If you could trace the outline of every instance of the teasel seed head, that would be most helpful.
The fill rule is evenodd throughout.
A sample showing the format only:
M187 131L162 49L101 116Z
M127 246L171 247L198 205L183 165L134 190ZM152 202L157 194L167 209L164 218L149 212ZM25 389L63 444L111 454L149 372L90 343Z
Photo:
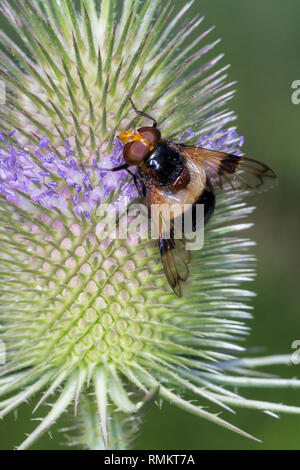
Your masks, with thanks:
M72 406L78 435L70 434L70 444L96 449L123 449L130 445L144 415L152 404L162 398L190 412L251 438L214 410L232 412L234 407L250 407L268 412L299 412L299 408L247 399L225 386L300 386L297 380L257 378L251 369L270 360L241 360L241 341L248 332L245 321L252 317L247 303L253 294L239 284L252 280L255 273L255 260L248 250L254 243L239 233L251 225L244 220L253 210L238 195L229 192L219 196L215 215L206 229L204 250L193 254L190 277L180 299L172 293L165 278L155 242L147 240L137 242L135 237L119 240L111 239L103 230L101 208L107 202L117 211L122 197L134 202L138 194L132 180L125 172L112 174L99 170L122 163L122 146L116 137L117 133L142 123L131 108L128 98L133 97L139 108L157 117L163 135L172 141L182 141L240 155L243 142L232 122L236 118L226 105L233 95L232 84L227 82L226 67L218 65L223 55L206 58L219 41L209 41L200 16L189 19L190 1L176 14L170 2L126 0L81 1L78 11L71 0L28 1L2 0L1 9L9 27L7 33L1 32L1 76L6 85L7 101L1 108L0 193L1 224L0 229L1 257L0 280L1 308L1 339L6 345L7 363L0 368L0 417L33 397L39 397L35 412L46 402L51 402L51 410L18 448L26 449ZM290 357L272 359L287 363ZM198 34L191 40L192 31ZM205 407L212 404L212 412Z

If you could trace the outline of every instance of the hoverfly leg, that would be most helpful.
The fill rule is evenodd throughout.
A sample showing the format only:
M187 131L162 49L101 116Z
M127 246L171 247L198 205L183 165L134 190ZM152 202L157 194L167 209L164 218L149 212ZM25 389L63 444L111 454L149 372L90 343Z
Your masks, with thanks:
M110 169L108 168L99 168L99 170L103 171L114 172L118 171L125 170L130 174L133 180L135 186L137 190L140 197L144 197L144 194L139 185L137 176L128 169L129 165L125 163L125 164Z
M122 170L127 170L127 169L129 166L130 165L126 163L117 167L115 167L111 169L107 169L107 171L111 171L114 172Z
M117 167L111 168L96 167L98 170L103 171L112 172L124 170L128 170L126 169L130 166L126 163Z
M147 118L153 121L153 127L156 128L157 126L157 120L154 119L154 118L147 114L142 111L138 110L137 108L130 97L129 96L129 100L133 108L136 113L137 114Z
M139 196L139 197L143 198L145 194L144 195L143 188L142 190L138 183L138 179L136 175L129 170L127 168L126 170L131 176L133 180L135 186L138 192Z

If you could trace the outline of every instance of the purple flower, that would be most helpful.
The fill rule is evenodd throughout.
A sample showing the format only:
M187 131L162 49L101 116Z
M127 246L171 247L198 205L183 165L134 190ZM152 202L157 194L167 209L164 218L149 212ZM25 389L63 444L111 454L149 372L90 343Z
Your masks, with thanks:
M99 203L103 203L112 192L121 191L119 196L114 202L114 206L118 206L119 198L125 196L131 199L135 199L138 193L130 175L126 171L114 172L104 171L100 168L112 168L123 162L122 157L122 144L117 140L114 144L114 148L111 154L103 157L97 165L96 161L92 167L81 163L74 155L75 151L71 150L69 139L65 141L65 147L67 151L63 159L59 158L58 153L54 151L49 140L44 137L40 140L33 153L23 149L17 144L13 145L7 141L2 133L1 136L6 145L0 149L0 194L8 200L23 209L34 208L33 202L49 210L59 209L67 216L71 210L78 216L89 218Z
M62 160L53 149L48 139L44 137L40 140L33 155L17 145L13 145L6 140L2 133L2 140L6 143L6 148L0 148L0 194L9 201L24 209L28 209L30 203L29 199L41 206L54 211L58 209L67 215L71 209L78 216L89 217L99 204L103 203L112 192L120 192L113 202L114 207L118 207L121 198L127 197L129 201L138 198L138 192L132 179L126 170L111 172L106 170L124 164L121 141L117 140L113 143L113 151L108 155L101 158L97 164L96 160L92 166L81 164L71 149L69 140L65 141L66 154ZM244 140L234 128L217 130L210 134L201 136L197 141L197 146L242 155L240 148ZM184 136L196 138L196 134L192 130L187 130L178 137L178 141L184 141ZM131 171L135 171L135 167Z
M197 146L211 150L221 151L228 153L232 153L238 156L242 155L241 147L243 146L244 142L244 137L239 135L235 128L231 128L227 129L216 129L213 133L209 134L203 135L199 138L197 142Z

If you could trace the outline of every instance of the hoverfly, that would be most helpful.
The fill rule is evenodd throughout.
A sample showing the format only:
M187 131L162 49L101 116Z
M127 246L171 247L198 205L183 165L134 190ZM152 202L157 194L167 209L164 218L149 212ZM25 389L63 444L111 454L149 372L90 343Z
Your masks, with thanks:
M137 187L139 182L142 187L142 193L150 209L152 204L171 205L178 203L183 215L185 205L190 204L194 208L198 204L204 204L204 224L209 220L215 210L215 189L244 191L248 193L264 190L271 186L276 181L276 175L269 167L258 161L225 153L187 145L183 143L173 143L162 138L155 119L149 115L137 109L130 97L129 100L136 113L153 121L152 127L148 126L122 132L118 137L123 144L123 156L126 163L109 171L127 170L132 176ZM188 264L190 260L189 254L182 246L178 247L172 229L168 239L164 235L164 224L161 218L157 221L158 229L158 242L162 263L167 280L176 295L181 296L181 281L185 281L189 276ZM130 166L137 166L137 171L134 175L130 170ZM175 220L170 220L171 225Z

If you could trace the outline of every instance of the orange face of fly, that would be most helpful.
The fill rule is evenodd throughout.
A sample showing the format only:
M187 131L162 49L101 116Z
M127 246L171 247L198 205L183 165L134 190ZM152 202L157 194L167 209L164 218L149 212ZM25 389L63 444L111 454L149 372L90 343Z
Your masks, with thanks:
M119 138L124 145L123 154L125 162L131 165L138 165L142 163L151 153L155 148L161 138L161 134L159 130L155 128L151 127L144 127L139 129L136 131L130 130L122 132L119 136Z

